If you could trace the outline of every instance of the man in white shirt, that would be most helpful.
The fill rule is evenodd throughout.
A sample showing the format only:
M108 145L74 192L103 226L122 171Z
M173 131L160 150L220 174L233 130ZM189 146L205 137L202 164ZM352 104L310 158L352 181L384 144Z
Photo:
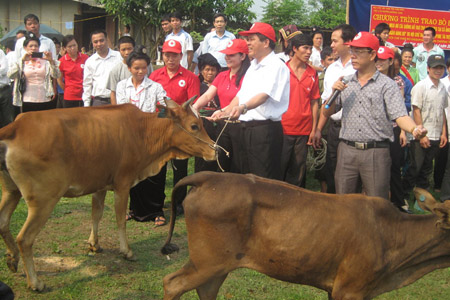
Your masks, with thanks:
M404 199L409 200L411 190L415 187L419 187L427 190L429 186L429 178L433 169L433 161L438 153L439 149L444 147L447 143L447 127L445 114L445 110L448 106L448 96L444 84L439 80L444 74L446 66L444 56L435 54L429 56L427 61L428 69L428 75L425 79L418 82L413 88L411 92L411 103L413 110L413 118L417 125L423 125L428 131L428 135L418 140L412 140L410 146L411 164L407 170L403 180Z
M434 43L434 39L436 35L436 30L432 27L428 27L424 29L423 36L423 43L418 45L414 50L413 62L416 68L419 72L419 79L422 80L427 77L427 61L429 56L436 54L441 55L445 57L444 51L438 46Z
M251 64L244 77L240 91L228 106L221 111L214 112L212 120L229 117L233 119L239 119L241 126L241 144L243 149L241 158L241 173L249 173L268 178L282 180L281 155L283 139L283 130L281 124L281 117L287 110L289 104L290 86L290 72L286 65L275 55L274 50L276 41L275 32L271 25L265 23L255 22L249 30L238 33L248 37L249 56L253 58Z
M351 26L346 24L342 24L333 29L331 37L333 53L340 58L330 65L326 70L324 78L324 90L321 97L324 104L332 94L332 85L342 76L347 76L355 73L356 71L353 67L350 52L350 47L344 43L351 42L356 34L356 30ZM340 121L341 115L341 108L337 106L335 114L331 116L330 124L328 128L327 141L327 146L326 163L325 167L327 171L327 193L335 193L335 189L334 174L336 169L337 159L337 149L339 142L339 136L341 125ZM320 117L313 140L313 144L316 149L321 147L322 130L325 126L327 119L323 113L325 109L323 105Z
M40 42L39 52L51 52L54 60L57 61L58 59L58 55L56 51L56 48L52 40L40 34L40 28L39 19L36 15L32 14L27 14L24 18L25 29L39 38ZM23 55L25 54L25 50L23 48L23 43L26 37L21 37L23 38L18 39L15 46L15 51L17 60L22 59Z
M231 40L235 39L234 34L226 30L227 20L226 15L219 13L214 16L214 22L213 22L215 30L208 33L205 37L202 45L202 49L201 54L211 53L217 60L222 68L226 68L227 66L225 59L225 54L221 53L220 51L225 49Z
M177 40L182 46L182 55L181 66L185 68L190 70L193 58L194 49L193 48L193 42L192 38L189 33L188 33L182 29L181 25L182 15L178 12L172 13L170 18L171 20L172 32L166 36L166 40Z
M441 201L450 200L450 150L448 153L446 167L442 182L441 191ZM450 59L448 59L446 63L447 71L449 75L441 80L447 92L447 101L450 102ZM450 141L450 105L445 109L446 117L447 121L448 141Z
M103 30L97 30L91 33L91 41L96 52L96 53L87 59L85 63L83 79L83 93L82 98L85 106L97 106L106 105L111 103L110 97L111 91L106 88L106 86L111 70L116 64L121 63L121 57L120 53L109 48L107 44L107 33Z
M5 126L13 121L12 93L10 85L10 80L7 74L9 66L8 60L4 52L0 48L0 128Z

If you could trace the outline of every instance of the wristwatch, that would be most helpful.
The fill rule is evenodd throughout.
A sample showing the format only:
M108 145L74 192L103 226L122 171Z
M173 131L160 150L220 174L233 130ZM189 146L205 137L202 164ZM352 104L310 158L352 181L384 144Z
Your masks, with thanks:
M240 105L244 106L244 112L243 110L242 114L247 114L245 113L249 110L248 109L246 104L242 104Z

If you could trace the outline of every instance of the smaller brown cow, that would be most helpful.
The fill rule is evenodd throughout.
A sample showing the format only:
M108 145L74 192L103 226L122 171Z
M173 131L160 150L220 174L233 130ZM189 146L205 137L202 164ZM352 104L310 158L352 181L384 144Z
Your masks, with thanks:
M201 172L185 178L175 186L172 196L172 213L169 236L162 250L162 254L170 254L179 248L170 243L175 223L177 195L180 187L189 185L193 186L183 203L184 207L190 257L188 263L181 269L164 277L164 300L179 299L182 294L195 288L201 300L215 299L220 288L228 273L238 268L250 268L280 280L313 286L328 292L330 300L355 300L370 299L378 295L410 284L433 270L450 266L450 201L438 204L426 190L415 190L416 196L423 207L433 213L428 215L410 215L399 212L388 200L358 194L336 195L318 193L299 188L282 182L263 178L249 174L243 175L224 173Z
M0 234L4 240L7 248L7 263L10 270L17 271L19 251L23 259L28 285L31 289L41 291L45 284L37 277L33 260L32 248L34 240L49 217L54 207L61 197L76 197L92 193L92 230L88 241L92 251L99 251L98 228L103 212L106 190L114 190L116 219L119 233L120 251L126 259L134 259L134 255L128 244L125 228L127 203L130 188L150 176L157 174L165 163L172 158L184 159L195 155L211 161L215 158L215 147L203 128L202 121L187 101L182 107L171 100L166 100L167 107L159 106L165 113L166 118L158 118L157 113L144 113L132 104L113 106L67 109L25 113L14 122L0 130L0 158L2 193L0 205ZM16 245L9 228L11 216L22 195L28 205L28 215L26 221L18 235Z

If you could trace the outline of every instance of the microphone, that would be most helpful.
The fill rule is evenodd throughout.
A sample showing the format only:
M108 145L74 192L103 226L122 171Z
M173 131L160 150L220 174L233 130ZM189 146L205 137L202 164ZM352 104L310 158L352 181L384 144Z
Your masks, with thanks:
M329 109L331 104L333 103L340 94L342 92L339 90L335 90L331 97L330 98L325 105L325 109ZM350 78L343 77L341 81L343 82L341 83L347 84L350 80Z

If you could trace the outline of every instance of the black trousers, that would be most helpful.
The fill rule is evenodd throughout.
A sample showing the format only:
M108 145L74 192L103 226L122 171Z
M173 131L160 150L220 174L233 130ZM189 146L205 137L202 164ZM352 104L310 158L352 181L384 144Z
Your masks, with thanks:
M336 169L337 161L337 151L339 143L339 136L341 127L340 122L336 122L329 120L330 124L328 128L327 139L327 148L325 168L326 172L327 193L336 193L335 182L334 178Z
M306 164L308 151L308 147L307 143L309 138L310 137L306 135L300 136L284 135L283 141L282 158L282 162L283 180L288 183L304 188L306 184Z
M241 152L241 123L220 121L218 124L217 133L218 135L225 125L226 123L226 126L223 132L218 141L218 145L224 148L228 152L229 156L222 150L218 150L219 152L218 156L221 167L223 168L225 172L241 173L241 164L240 160Z
M420 146L420 141L415 140L410 143L411 164L406 173L403 179L404 200L405 199L409 200L410 193L415 186L425 189L429 189L429 179L433 170L432 166L433 160L436 156L439 150L439 141L431 141L431 147L425 149Z
M195 172L206 171L217 171L218 166L216 161L205 161L203 158L195 157L195 167L194 165ZM217 139L217 126L215 123L203 118L203 125L209 137L214 141Z
M12 93L11 88L9 85L5 85L7 86L0 87L0 128L5 126L12 122L14 117L14 109L12 103Z
M177 160L173 159L172 162L174 168L173 173L173 186L174 186L183 178L187 176L188 172L188 159L181 160ZM184 199L187 193L187 188L186 186L180 189L183 191L180 194L180 198L178 199ZM182 203L178 203L179 206Z
M394 142L390 144L391 167L390 186L390 200L396 207L400 207L404 205L403 198L403 191L402 182L401 169L404 164L404 153L405 149L401 147L399 140L401 130L398 126L393 128L394 134Z
M84 107L84 102L81 100L65 100L64 98L62 105L63 108L83 107Z
M163 208L165 197L164 191L165 187L166 174L167 166L165 165L157 175L148 178L142 181L132 188L130 190L130 214L134 220L142 222L154 220L157 216L164 216Z
M56 107L57 102L56 99L52 100L47 102L38 103L28 102L23 102L22 105L22 112L36 111L40 111L53 109L57 108Z
M434 170L434 188L437 189L441 189L441 187L446 167L448 154L449 144L447 143L444 147L439 149L438 153L435 159Z
M259 121L241 122L241 142L243 149L241 159L241 168L243 174L252 173L259 176L272 179L282 180L281 159L283 140L283 132L281 122L277 121Z

